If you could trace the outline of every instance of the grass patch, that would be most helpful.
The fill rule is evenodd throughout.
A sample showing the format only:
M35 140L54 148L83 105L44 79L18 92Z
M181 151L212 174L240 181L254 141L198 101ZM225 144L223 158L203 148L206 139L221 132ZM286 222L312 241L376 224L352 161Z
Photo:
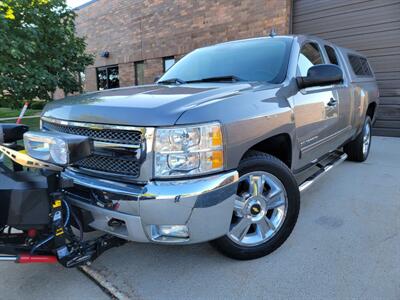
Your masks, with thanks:
M23 119L21 123L25 125L29 126L30 130L39 130L40 124L40 118L39 116L36 118ZM0 119L0 123L14 123L17 121L15 120L1 121Z
M21 123L22 124L29 126L29 127L31 131L38 130L39 130L40 126L40 117L36 117L38 118L23 119Z
M10 108L6 108L0 107L0 118L5 118L18 117L20 113L20 110L15 110ZM41 110L28 109L25 114L25 116L30 116L39 115L41 111Z
M37 130L39 129L40 121L40 117L41 110L38 110L28 109L25 114L25 116L38 116L37 118L33 118L23 119L21 123L30 127L30 130ZM15 123L20 113L20 110L16 110L8 108L0 107L0 123ZM16 118L12 120L1 120L1 118Z

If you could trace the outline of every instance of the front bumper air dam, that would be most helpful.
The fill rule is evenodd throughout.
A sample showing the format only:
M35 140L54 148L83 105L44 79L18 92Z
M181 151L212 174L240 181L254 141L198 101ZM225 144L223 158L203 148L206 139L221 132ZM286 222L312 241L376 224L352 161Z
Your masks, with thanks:
M89 177L69 170L62 174L66 178L72 179L75 185L110 194L113 202L118 203L118 209L112 210L95 205L79 197L75 197L72 193L67 196L71 204L89 212L93 218L89 225L95 229L100 230L130 241L178 244L192 244L212 240L224 235L229 231L239 178L237 171L214 175L198 179L150 182L143 186L120 183ZM159 225L186 225L189 235L188 237L174 237L161 235L157 229ZM108 226L112 218L123 222L121 226Z

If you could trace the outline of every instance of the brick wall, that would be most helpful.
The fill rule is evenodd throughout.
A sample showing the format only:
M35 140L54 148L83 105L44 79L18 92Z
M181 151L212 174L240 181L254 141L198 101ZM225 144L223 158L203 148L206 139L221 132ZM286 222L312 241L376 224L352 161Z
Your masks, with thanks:
M134 66L133 62L129 62L127 63L123 63L119 64L119 72L120 86L123 87L132 85L135 81L134 74Z
M85 74L86 75L85 82L85 87L86 91L92 91L97 90L96 70L96 69L92 67L90 67L86 69Z
M118 64L120 75L120 86L127 86L135 83L133 62L145 60L145 80L147 84L153 82L154 77L161 74L163 70L163 64L162 57L169 56L181 57L195 48L226 41L267 35L270 29L274 27L280 35L289 33L290 7L291 0L142 0L98 0L87 6L77 10L78 17L76 21L77 31L79 35L87 37L87 51L96 54L95 64L86 70L86 89L90 91L97 89L95 67ZM100 53L106 50L110 52L109 58L100 58Z

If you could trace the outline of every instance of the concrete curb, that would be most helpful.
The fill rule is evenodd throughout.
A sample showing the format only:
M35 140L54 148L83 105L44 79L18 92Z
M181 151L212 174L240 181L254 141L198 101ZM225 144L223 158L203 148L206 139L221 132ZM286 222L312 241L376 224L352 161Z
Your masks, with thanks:
M6 118L0 118L0 121L4 121L15 120L19 118L17 117L8 117ZM40 115L36 115L38 116L30 116L22 117L22 119L29 119L36 118L40 118Z
M102 289L113 299L123 300L127 300L132 299L132 298L121 291L109 281L107 280L105 276L100 273L89 266L81 266L83 267L79 267L79 270L95 283Z

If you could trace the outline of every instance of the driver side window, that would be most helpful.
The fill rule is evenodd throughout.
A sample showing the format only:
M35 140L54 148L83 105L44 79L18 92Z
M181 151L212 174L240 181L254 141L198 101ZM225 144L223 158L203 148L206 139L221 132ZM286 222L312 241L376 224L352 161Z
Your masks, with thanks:
M313 66L315 65L322 64L324 63L321 52L317 44L315 43L307 43L302 46L299 57L298 62L298 71L300 76L307 76L308 69Z

